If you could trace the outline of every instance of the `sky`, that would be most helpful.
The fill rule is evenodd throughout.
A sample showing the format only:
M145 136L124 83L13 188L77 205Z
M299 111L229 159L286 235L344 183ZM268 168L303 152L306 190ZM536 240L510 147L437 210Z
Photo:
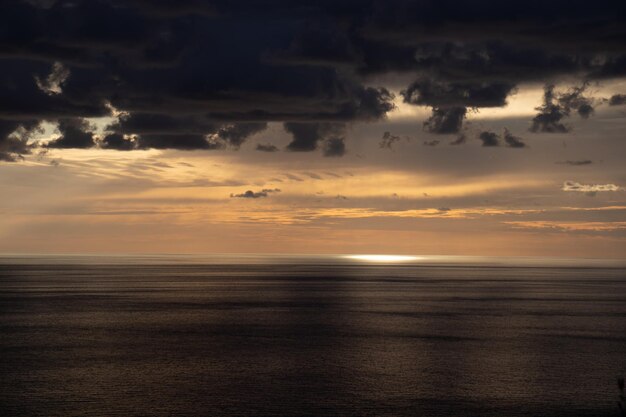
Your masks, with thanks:
M626 3L614 1L439 1L365 0L354 1L208 0L5 0L0 15L0 253L272 253L337 254L352 253L625 258L626 251Z

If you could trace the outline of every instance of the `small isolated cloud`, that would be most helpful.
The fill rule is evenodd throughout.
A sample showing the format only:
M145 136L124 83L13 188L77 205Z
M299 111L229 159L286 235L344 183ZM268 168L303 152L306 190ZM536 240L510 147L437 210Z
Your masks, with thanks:
M622 105L626 105L626 94L614 94L609 100L609 105L611 106Z
M546 85L544 88L543 104L535 109L539 112L532 120L531 132L558 133L564 133L569 132L570 128L561 121L570 116L572 111L576 111L582 119L586 119L594 113L594 100L583 95L589 84L585 83L579 87L574 87L564 93L555 92L555 85Z
M401 140L401 136L395 135L388 131L385 131L381 140L379 143L379 147L382 149L392 149L395 143ZM411 138L406 137L407 141Z
M268 144L257 144L256 149L257 151L266 152L275 152L279 151L278 147L274 146L276 145Z
M253 199L269 197L267 196L272 193L277 193L281 191L280 189L276 188L274 189L264 189L260 191L255 192L251 190L248 190L243 193L239 194L230 194L231 199L232 198L249 198Z
M438 140L433 140L429 141L424 141L423 144L425 146L429 146L434 147L432 146L436 146L441 142Z
M593 114L594 110L593 105L595 101L591 98L583 96L588 84L584 83L579 87L573 87L568 91L559 95L558 98L559 104L566 110L569 115L570 110L575 110L582 118L586 119Z
M559 164L564 164L572 166L580 166L589 165L593 163L593 161L589 160L568 160L561 162L556 162Z
M567 113L559 104L555 103L554 85L550 85L545 87L544 94L544 103L535 109L539 112L533 119L530 131L535 132L558 133L564 133L569 131L569 128L560 121L569 115Z
M467 140L466 135L462 133L463 134L459 134L459 135L454 141L450 142L450 145L460 145L465 144Z
M502 138L507 147L514 148L522 148L526 147L526 145L521 138L514 135L506 128L505 128L502 136L490 131L484 131L480 133L478 138L482 141L482 147L495 147L500 146Z
M562 190L568 192L579 192L584 193L589 196L595 196L599 192L611 192L620 191L622 188L614 184L582 184L577 182L571 181L567 181L563 183Z
M441 207L437 209L440 212L447 212L451 211L451 208L447 207Z
M508 147L517 148L522 148L526 147L526 145L522 140L522 139L513 135L509 130L505 128L504 131L503 137L505 142Z
M500 145L498 144L500 144L498 135L494 132L484 131L479 134L479 138L482 142L482 146L485 147L495 147Z

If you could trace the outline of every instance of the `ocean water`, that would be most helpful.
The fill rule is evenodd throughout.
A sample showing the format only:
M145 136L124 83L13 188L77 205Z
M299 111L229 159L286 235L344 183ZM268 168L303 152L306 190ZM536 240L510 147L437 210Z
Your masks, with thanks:
M5 257L0 259L0 415L5 416L595 416L618 416L616 378L626 372L626 268L618 263L513 261L433 259L399 263L371 263L332 258L225 257L210 258L134 257Z

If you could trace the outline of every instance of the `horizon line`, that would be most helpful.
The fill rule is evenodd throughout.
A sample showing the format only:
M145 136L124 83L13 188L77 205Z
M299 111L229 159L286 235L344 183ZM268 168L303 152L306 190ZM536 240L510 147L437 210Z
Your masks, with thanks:
M596 258L537 256L457 255L437 255L385 253L267 253L108 253L104 252L90 253L44 253L0 252L0 264L8 264L12 262L38 264L37 260L55 261L53 263L90 263L95 264L101 261L108 264L125 263L139 264L139 261L155 264L217 264L232 261L243 264L294 263L315 261L327 264L372 264L429 266L430 265L473 265L533 266L582 267L586 266L599 267L626 267L626 260L622 258Z

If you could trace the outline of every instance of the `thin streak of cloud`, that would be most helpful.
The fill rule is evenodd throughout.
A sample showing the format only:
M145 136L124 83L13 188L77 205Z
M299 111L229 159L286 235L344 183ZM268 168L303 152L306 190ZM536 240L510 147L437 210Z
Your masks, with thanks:
M560 232L610 232L622 230L626 230L626 222L570 222L548 221L508 221L503 223L520 229L550 230Z
M578 182L571 181L567 181L563 183L562 190L568 192L596 193L599 192L615 192L623 189L619 186L611 183L607 184L582 184Z

